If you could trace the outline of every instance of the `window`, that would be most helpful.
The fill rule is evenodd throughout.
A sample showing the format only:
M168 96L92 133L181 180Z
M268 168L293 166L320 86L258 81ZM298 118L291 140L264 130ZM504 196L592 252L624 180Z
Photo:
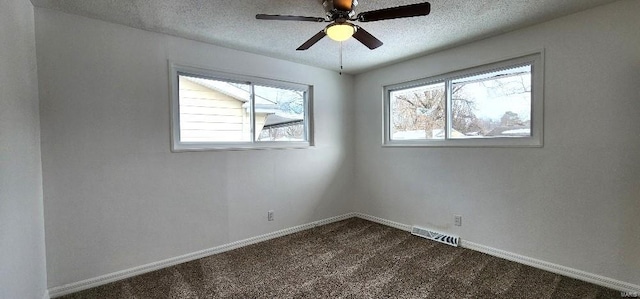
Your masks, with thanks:
M311 86L260 78L223 73L171 65L172 95L172 151L197 150L271 148L295 148L311 146L310 111Z
M384 145L389 146L527 146L531 147L542 146L543 94L542 53L527 56L425 79L384 87L384 136Z

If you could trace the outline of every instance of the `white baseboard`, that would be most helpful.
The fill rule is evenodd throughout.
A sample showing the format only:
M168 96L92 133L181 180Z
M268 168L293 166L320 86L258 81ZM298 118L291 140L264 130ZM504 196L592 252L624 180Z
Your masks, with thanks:
M544 261L521 255L505 251L468 241L462 240L461 245L463 247L515 262L554 273L573 278L623 292L636 293L640 293L640 286L628 283L588 272Z
M143 265L120 271L77 282L55 287L49 289L46 295L46 299L53 298L77 292L127 278L179 264L246 246L309 229L319 226L355 217L355 213L349 213L344 215L329 218L301 225L254 237L222 245L207 249L160 261Z
M378 223L384 225L399 229L405 231L410 232L411 230L411 225L408 225L396 222L381 218L361 213L355 212L357 213L353 213L355 217Z
M361 213L350 213L343 215L329 218L242 240L191 253L176 257L112 273L73 283L51 288L43 295L43 299L53 298L99 286L116 281L190 261L257 243L331 223L351 218L356 217L405 231L411 231L411 225L404 224L373 216ZM621 291L635 294L640 293L640 286L556 264L497 249L468 241L462 240L460 246L470 249L558 274L570 277L602 286Z
M587 272L536 259L475 243L463 240L461 240L461 247L462 247L526 265L561 275L577 279L623 292L627 292L632 294L636 294L640 293L640 286ZM353 213L357 217L406 231L411 231L411 225L404 224L373 216L361 213Z

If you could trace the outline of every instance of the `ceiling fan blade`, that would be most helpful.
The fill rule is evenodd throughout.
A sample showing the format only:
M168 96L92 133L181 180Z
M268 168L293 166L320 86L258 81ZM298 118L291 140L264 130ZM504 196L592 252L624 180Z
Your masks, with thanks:
M353 0L333 0L333 7L341 11L351 11L353 8Z
M261 14L257 14L255 19L269 20L273 20L294 21L301 21L322 22L326 22L325 18L315 17L296 16L286 15L273 15Z
M431 7L430 2L423 2L425 3L420 3L377 10L369 11L358 14L357 20L361 22L366 22L383 20L427 15L430 13Z
M383 45L383 43L365 30L358 26L356 26L357 28L356 32L353 35L354 38L359 41L370 49L372 50L377 48Z
M320 40L326 36L326 34L323 29L321 31L312 37L296 49L296 50L300 51L309 49L309 48L315 44Z

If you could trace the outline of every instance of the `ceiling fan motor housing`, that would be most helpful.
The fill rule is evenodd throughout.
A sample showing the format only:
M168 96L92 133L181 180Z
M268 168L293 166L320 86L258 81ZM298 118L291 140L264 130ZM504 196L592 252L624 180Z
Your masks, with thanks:
M358 4L358 0L323 0L323 6L326 12L327 17L331 20L342 19L350 19L354 17L356 13L355 13L354 9Z

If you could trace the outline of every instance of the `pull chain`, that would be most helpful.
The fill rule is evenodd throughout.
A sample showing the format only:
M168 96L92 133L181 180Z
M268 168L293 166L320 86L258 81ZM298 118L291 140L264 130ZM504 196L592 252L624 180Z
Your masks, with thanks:
M342 75L343 65L343 42L340 42L340 70L339 74Z

